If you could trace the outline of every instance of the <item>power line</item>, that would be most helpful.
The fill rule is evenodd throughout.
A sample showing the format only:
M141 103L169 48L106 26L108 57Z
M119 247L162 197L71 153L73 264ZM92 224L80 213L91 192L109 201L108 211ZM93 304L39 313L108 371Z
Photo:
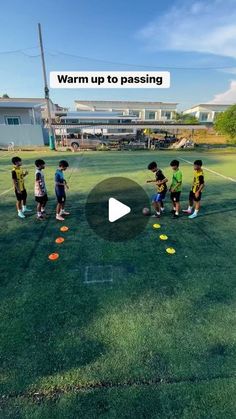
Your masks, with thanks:
M51 51L54 53L48 55L54 55L55 57L55 53L58 55L62 55L74 58L77 58L95 62L105 63L107 64L128 66L136 68L139 67L147 69L156 69L156 70L160 69L165 70L169 69L176 70L216 70L231 69L236 67L236 63L235 65L225 66L219 66L197 67L187 67L171 66L167 65L163 66L154 66L139 64L134 64L119 62L115 62L86 56L82 56L75 54L68 53L61 51Z

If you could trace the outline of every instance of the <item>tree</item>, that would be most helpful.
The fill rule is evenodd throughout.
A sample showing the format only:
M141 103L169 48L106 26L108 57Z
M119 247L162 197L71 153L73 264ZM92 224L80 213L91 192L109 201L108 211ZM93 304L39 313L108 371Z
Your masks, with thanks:
M189 114L184 114L181 112L182 113L175 112L174 116L174 120L178 123L189 124L198 124L199 122L197 118L193 115Z
M228 135L231 139L235 139L236 137L236 104L231 106L225 111L218 114L218 115L214 124L214 127L216 131L220 134L224 134Z
M2 98L4 99L7 98L5 99L9 98L8 94L6 93L2 95Z

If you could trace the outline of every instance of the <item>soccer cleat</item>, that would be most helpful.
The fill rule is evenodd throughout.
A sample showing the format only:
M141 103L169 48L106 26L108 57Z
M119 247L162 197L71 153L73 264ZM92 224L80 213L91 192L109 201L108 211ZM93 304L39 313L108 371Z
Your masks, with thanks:
M23 213L28 212L32 212L32 210L26 207L22 210Z
M59 214L57 214L56 217L56 219L60 221L64 221L64 218Z
M196 213L194 213L187 218L192 219L193 219L197 217L199 215Z
M70 212L68 212L64 210L62 210L60 214L61 215L65 216L63 215L67 216L65 215L70 215Z
M18 211L18 217L23 218L21 219L26 218L23 212L22 211Z
M183 213L187 214L191 214L193 212L190 210L182 210Z
M155 214L151 216L153 217L151 218L160 218L160 214Z
M37 218L37 220L44 220L44 217L42 215L38 215Z

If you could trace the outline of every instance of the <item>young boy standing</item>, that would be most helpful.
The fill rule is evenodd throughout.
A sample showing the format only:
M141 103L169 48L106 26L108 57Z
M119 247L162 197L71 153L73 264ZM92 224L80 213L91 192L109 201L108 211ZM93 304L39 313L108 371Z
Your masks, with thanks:
M13 165L12 172L12 178L16 196L17 202L16 204L18 216L21 218L25 218L25 213L27 212L31 212L31 211L26 205L27 197L27 193L25 187L24 181L24 177L28 175L28 170L24 171L22 168L22 161L20 157L13 157L12 160Z
M60 221L64 221L63 215L64 216L68 215L71 213L65 211L65 208L64 210L66 199L65 188L69 189L69 188L65 179L64 178L64 172L69 166L68 162L64 160L59 161L59 166L55 174L55 191L57 199L56 215L56 219Z
M45 163L43 160L39 159L35 161L36 170L35 173L35 200L37 203L37 219L40 220L44 219L45 215L45 207L48 200L47 192L46 188L45 179L44 177L43 170L45 167Z
M147 180L147 183L155 182L157 187L157 193L152 196L152 205L155 210L155 215L152 217L160 218L161 212L164 212L164 201L167 190L167 184L168 180L163 173L157 166L157 162L151 162L148 166L148 170L152 171L155 175L155 180Z
M189 214L188 218L193 219L197 217L200 207L200 203L203 189L205 184L204 183L204 174L202 168L202 161L197 159L194 163L194 177L192 186L191 190L189 194L189 205L187 210L183 210L184 213ZM193 207L194 205L194 211L192 214Z
M170 164L173 170L172 182L170 187L171 199L173 206L173 218L179 218L180 206L180 197L182 189L182 173L179 168L179 161L177 160L172 160Z

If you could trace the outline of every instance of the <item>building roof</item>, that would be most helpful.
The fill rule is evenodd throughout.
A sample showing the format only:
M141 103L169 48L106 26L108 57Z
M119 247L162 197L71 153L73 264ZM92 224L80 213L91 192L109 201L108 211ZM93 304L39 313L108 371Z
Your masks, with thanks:
M42 103L26 102L9 101L4 99L5 100L1 100L0 98L0 108L16 108L18 109L22 108L29 109L40 107L42 106Z
M156 101L158 102L140 101L115 101L117 100L112 101L104 100L106 101L100 100L102 101L96 100L75 100L75 104L80 104L85 105L96 106L98 105L108 107L117 106L121 106L122 108L129 107L136 107L134 106L143 107L151 106L170 105L178 105L178 103L174 102L164 102Z
M222 108L226 108L230 106L232 106L232 104L224 104L206 103L204 104L198 104L191 107L185 110L184 112L195 108L200 107L207 109L213 109Z

